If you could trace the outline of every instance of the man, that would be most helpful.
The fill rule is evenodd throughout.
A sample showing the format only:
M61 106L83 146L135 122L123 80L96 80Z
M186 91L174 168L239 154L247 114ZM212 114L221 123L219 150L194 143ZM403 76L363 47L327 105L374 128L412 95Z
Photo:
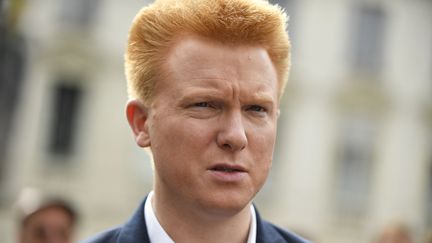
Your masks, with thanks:
M410 230L405 224L398 222L394 222L387 225L383 228L375 242L378 243L411 243L413 242Z
M272 162L280 100L288 73L290 44L285 29L286 17L279 8L260 0L160 0L142 9L137 15L131 27L126 54L126 71L130 100L127 104L126 115L138 146L150 149L154 160L154 187L130 221L119 228L100 234L87 242L150 242L154 243L175 242L234 242L307 242L299 237L262 220L252 204L252 200L265 182Z
M46 200L46 201L30 204L25 208L21 207L21 217L18 234L18 242L23 243L70 243L74 242L74 234L77 217L75 210L67 203L61 200Z

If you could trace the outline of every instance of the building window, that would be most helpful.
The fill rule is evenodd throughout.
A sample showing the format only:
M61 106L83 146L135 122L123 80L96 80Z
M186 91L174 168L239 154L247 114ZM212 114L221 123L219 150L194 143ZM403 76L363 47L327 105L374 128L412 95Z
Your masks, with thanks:
M354 18L354 26L352 36L353 51L352 52L353 65L355 70L369 74L375 74L379 72L382 66L383 56L383 52L386 18L384 11L379 7L366 5L355 8Z
M367 209L370 190L371 174L371 168L373 164L373 153L375 133L373 123L367 119L353 117L348 119L343 122L340 143L340 147L338 157L338 163L336 173L336 208L339 215L345 218L354 219L364 214Z
M72 84L59 83L53 88L54 96L53 110L52 123L51 121L52 126L49 149L53 154L68 155L72 153L73 151L76 132L76 125L79 113L79 108L82 96L82 90L80 86Z
M25 79L24 75L26 71L27 54L26 49L26 39L9 26L6 20L6 13L8 6L4 6L2 1L0 1L0 193L5 196L0 195L0 202L7 197L6 193L3 193L3 182L7 177L8 167L7 163L9 162L7 157L14 127L14 120L20 98Z

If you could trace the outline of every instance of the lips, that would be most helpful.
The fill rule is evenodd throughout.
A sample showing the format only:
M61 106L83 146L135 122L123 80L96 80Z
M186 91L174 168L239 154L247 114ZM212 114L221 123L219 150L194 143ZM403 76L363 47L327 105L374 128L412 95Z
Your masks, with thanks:
M228 184L235 184L239 185L244 182L247 177L248 173L247 169L239 165L234 164L222 163L221 164L217 164L213 165L210 167L208 169L209 174L213 181L219 184L225 185Z
M225 164L218 164L213 166L208 169L212 171L227 172L247 172L247 170L241 166L237 165Z
M216 164L209 168L209 170L216 172L224 172L228 173L243 172L243 173L248 171L243 167L239 165L225 164Z

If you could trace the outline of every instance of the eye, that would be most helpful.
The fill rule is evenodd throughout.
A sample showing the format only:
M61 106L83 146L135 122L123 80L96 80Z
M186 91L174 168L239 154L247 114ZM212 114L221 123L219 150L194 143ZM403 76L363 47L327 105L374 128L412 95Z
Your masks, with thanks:
M248 107L247 110L250 111L257 112L262 113L260 112L265 112L267 111L266 108L263 107L259 105L252 105Z
M198 102L192 103L187 107L193 109L201 110L205 108L206 109L218 109L219 107L219 105L218 104L214 102L205 101L203 102Z
M210 107L210 106L209 102L197 102L199 103L195 103L191 106L196 107Z
M219 104L212 101L204 101L202 102L193 102L189 103L185 108L186 113L184 113L194 118L201 119L205 119L213 117L218 114L219 111L221 111L220 106L217 105Z

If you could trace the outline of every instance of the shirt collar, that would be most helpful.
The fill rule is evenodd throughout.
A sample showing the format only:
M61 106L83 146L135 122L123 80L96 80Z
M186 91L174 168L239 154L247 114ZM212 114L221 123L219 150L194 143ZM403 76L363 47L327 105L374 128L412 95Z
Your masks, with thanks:
M153 192L152 190L149 194L145 203L144 210L144 215L147 228L149 237L151 243L174 243L174 241L170 238L166 232L162 227L159 222L154 212L152 205Z
M144 215L147 228L149 237L151 243L174 243L174 241L170 238L166 232L162 227L159 222L155 214L151 203L153 196L153 190L148 196L144 206ZM250 210L252 219L251 220L248 237L247 243L256 243L256 233L257 229L256 224L256 213L254 207L250 204Z
M251 203L250 207L251 217L251 223L250 225L248 238L247 243L256 243L257 224L256 219L256 213L253 205Z

